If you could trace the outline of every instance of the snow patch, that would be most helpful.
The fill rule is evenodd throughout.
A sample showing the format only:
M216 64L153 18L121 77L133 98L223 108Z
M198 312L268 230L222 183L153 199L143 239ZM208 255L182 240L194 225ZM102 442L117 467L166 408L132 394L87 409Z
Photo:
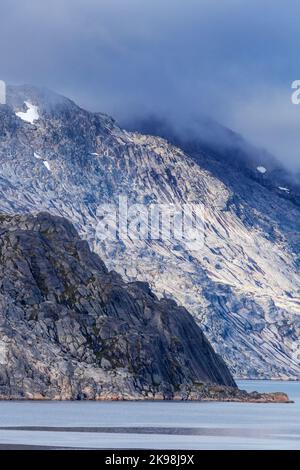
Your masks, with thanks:
M50 163L46 160L43 159L40 155L35 152L34 153L34 157L39 160L42 160L44 165L47 169L49 171L51 171Z
M17 117L18 117L23 120L23 121L28 122L31 124L34 124L34 120L35 121L39 119L38 107L34 105L27 101L24 102L27 108L27 111L25 112L19 112L15 113Z
M3 365L7 365L7 347L5 343L1 341L0 346L0 364Z
M265 174L267 171L267 169L266 168L262 166L258 166L257 169L257 171L261 173L261 174Z
M280 187L279 185L278 189L285 192L289 193L291 191L289 189L285 187Z
M43 163L49 172L50 170L51 172L51 168L50 165L48 161L43 161Z

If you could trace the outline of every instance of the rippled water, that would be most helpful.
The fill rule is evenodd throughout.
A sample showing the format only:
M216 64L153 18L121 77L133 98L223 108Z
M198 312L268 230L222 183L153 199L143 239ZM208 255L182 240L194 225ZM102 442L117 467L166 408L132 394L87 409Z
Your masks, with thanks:
M300 449L300 382L240 381L239 385L242 389L264 391L283 391L288 393L294 404L211 403L179 402L51 402L0 402L0 447L15 446L39 446L87 448L106 448L197 449Z

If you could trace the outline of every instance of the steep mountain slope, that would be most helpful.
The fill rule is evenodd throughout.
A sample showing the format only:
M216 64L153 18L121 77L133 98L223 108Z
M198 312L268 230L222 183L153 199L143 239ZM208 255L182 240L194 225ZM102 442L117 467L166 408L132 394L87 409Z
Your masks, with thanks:
M189 155L160 138L124 131L110 118L102 114L89 113L65 98L30 87L8 88L8 105L0 107L0 210L9 213L46 210L69 218L94 250L103 258L109 269L115 269L129 281L142 280L149 282L157 296L171 297L189 310L204 328L217 351L223 356L235 375L241 377L300 377L299 317L300 312L299 245L300 222L298 205L281 191L262 183L264 175L256 169L256 179L217 158L199 150ZM97 235L98 218L97 209L101 203L118 203L118 195L127 195L129 203L138 202L148 207L154 203L167 203L179 208L184 204L203 204L205 208L205 245L193 251L184 240L136 240L129 236L125 241L112 238L102 241Z
M242 180L242 188L238 188L238 192L248 187L247 180L257 181L261 185L275 192L281 197L291 201L300 207L300 174L294 173L289 170L266 150L254 147L240 135L210 119L199 119L192 125L187 123L180 126L154 116L149 116L124 122L125 128L134 132L161 137L182 149L196 161L202 167L206 169L223 181L228 185L233 185L228 176L234 175L235 185L242 175L247 178Z
M117 273L108 271L98 256L91 252L86 241L82 241L71 224L64 219L45 215L1 216L0 221L0 382L0 396L6 398L79 398L126 398L144 397L169 398L187 396L192 387L198 383L199 394L203 392L199 384L218 384L236 388L235 384L224 362L214 352L198 326L186 310L170 300L158 300L145 283L125 284Z

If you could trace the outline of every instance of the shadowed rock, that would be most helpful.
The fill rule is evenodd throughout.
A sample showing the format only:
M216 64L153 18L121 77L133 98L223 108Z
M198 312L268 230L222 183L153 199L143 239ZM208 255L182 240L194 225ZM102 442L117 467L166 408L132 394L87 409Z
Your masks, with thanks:
M271 395L251 394L238 390L230 373L222 359L215 353L199 327L188 312L171 300L158 300L146 283L136 282L126 284L118 273L108 271L101 259L89 249L88 243L80 239L72 224L65 219L42 213L35 215L0 216L0 398L5 399L174 399L241 401L289 401L285 394Z
M202 332L188 312L173 301L157 299L147 284L138 282L125 284L117 273L108 271L99 257L90 251L87 242L81 240L72 225L65 219L42 213L36 216L2 216L0 220L0 325L0 393L3 398L99 398L132 398L147 397L172 398L184 386L189 387L196 383L214 384L235 387L235 383L222 359L215 353Z

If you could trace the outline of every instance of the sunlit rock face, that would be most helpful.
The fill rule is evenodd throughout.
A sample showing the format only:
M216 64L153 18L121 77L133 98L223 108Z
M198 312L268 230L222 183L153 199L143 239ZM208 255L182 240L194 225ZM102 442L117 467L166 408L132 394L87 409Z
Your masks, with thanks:
M216 350L225 360L235 377L268 378L296 378L300 376L299 341L300 322L299 235L300 224L297 185L291 186L285 173L280 180L280 170L268 156L258 153L255 160L251 147L251 159L226 148L223 160L221 147L210 150L207 144L176 139L162 133L167 139L122 130L113 119L103 114L86 112L67 99L48 92L29 87L7 88L7 105L0 106L0 211L5 214L45 211L68 218L93 250L99 254L109 269L114 269L128 281L147 281L157 297L171 298L188 309L204 330ZM184 204L203 204L205 211L205 245L191 250L184 240L136 240L131 238L119 240L112 236L103 241L97 235L99 205L104 203L117 204L120 195L126 195L130 204L139 202L147 207L159 203L172 204L179 209ZM31 122L22 119L17 113L27 113L31 109ZM261 174L257 167L264 167L267 171ZM279 187L288 188L289 192L280 190Z

